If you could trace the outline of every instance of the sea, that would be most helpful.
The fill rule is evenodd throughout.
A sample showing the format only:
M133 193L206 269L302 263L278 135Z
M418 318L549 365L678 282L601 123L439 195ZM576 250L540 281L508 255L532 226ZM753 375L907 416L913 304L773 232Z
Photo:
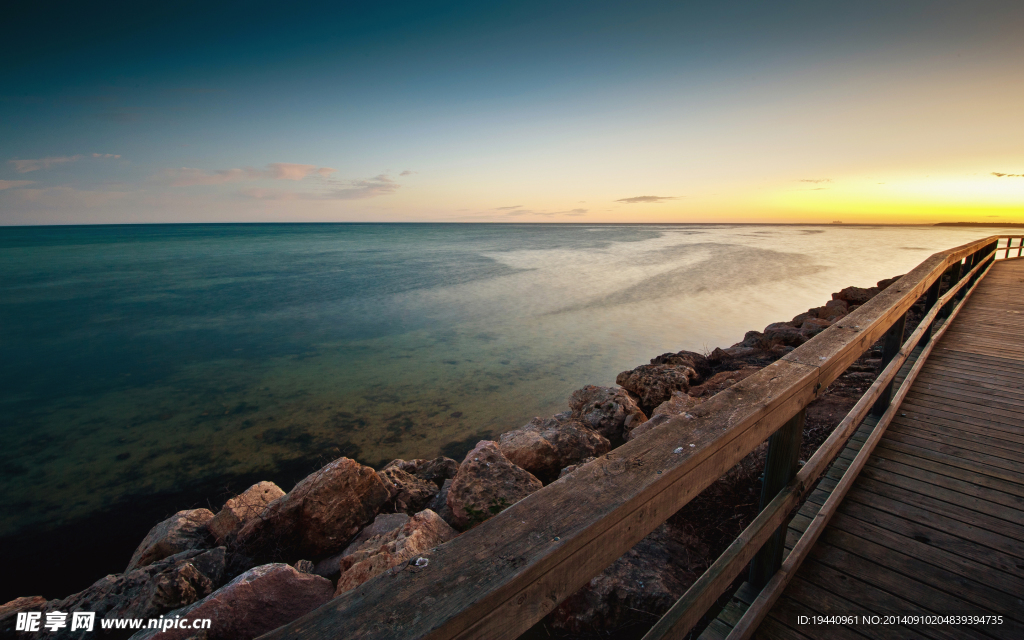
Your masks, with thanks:
M378 468L394 458L462 457L478 441L566 409L570 392L588 384L613 385L617 374L672 350L707 352L829 300L832 292L905 273L935 251L1001 232L997 229L834 225L199 224L171 225L0 227L0 563L7 575L0 602L18 596L64 597L108 573L122 572L134 548L153 524L181 509L203 507L217 511L227 498L259 480L272 480L288 491L302 476L343 455Z

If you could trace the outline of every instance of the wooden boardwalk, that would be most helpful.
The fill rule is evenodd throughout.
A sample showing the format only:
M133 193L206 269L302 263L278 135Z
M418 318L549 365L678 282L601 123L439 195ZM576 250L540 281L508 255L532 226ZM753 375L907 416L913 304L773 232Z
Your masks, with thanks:
M1024 260L997 261L938 343L850 492L788 587L758 629L754 637L798 639L893 638L1024 638ZM800 616L856 615L902 615L998 615L1003 624L964 626L943 624L863 624L800 624ZM789 548L808 524L874 425L867 420L790 525ZM738 617L751 595L742 592L705 634L705 638L726 635L732 608Z

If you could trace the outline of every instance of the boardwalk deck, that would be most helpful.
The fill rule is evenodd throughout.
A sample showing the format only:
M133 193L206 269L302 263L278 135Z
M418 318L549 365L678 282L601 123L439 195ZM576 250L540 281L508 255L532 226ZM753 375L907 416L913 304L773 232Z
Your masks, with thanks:
M935 348L850 492L788 587L757 630L755 637L797 639L830 638L1024 638L1024 259L997 262ZM806 527L874 425L866 421L790 525L789 547ZM953 615L1002 616L1002 625L905 624L904 619L886 620L885 615ZM724 637L751 595L741 592L702 637ZM800 624L801 616L882 615L878 624Z

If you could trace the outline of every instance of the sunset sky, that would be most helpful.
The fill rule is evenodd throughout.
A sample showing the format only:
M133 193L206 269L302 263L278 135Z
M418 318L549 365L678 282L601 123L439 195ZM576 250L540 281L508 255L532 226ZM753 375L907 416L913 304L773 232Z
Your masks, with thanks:
M5 9L0 44L0 224L262 221L640 222L846 222L930 223L944 221L1024 222L1024 1L1001 2L511 2L346 2L145 3L120 1L95 3L18 3Z

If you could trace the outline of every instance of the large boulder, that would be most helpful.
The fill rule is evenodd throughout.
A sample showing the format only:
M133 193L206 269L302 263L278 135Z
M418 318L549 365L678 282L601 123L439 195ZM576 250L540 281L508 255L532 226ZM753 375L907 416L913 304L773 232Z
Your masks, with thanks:
M659 405L669 399L673 391L687 391L691 384L698 382L699 376L695 369L685 364L654 364L650 365L642 365L632 370L621 372L616 379L616 383L638 397L641 410L648 415Z
M701 398L708 398L760 371L762 367L752 366L743 366L736 370L720 372L709 378L705 382L698 386L691 388L689 395Z
M273 482L262 481L253 485L242 493L228 500L223 507L208 524L208 529L218 543L223 543L230 540L249 521L260 514L273 501L285 495L284 491Z
M800 328L794 327L790 322L781 322L768 325L763 332L764 338L773 343L788 346L798 346L806 342L808 338L800 332Z
M386 510L411 514L422 510L440 490L439 486L433 482L422 479L397 467L389 467L377 472L389 495Z
M84 590L60 600L49 602L45 610L62 612L85 611L95 612L97 619L156 618L170 611L190 604L210 594L223 581L225 566L225 547L219 547L212 550L188 550L126 573L105 576Z
M206 631L208 640L249 640L297 619L329 601L334 591L331 581L316 575L300 572L286 564L268 564L253 568L198 602L170 613L164 619L179 617L186 620L209 619L213 621L211 628ZM147 640L154 637L163 640L184 640L195 633L192 629L170 628L165 631L157 629L142 631L132 636L132 640Z
M445 481L454 477L459 467L459 463L454 459L442 456L434 459L418 459L408 460L396 459L387 464L381 471L386 471L393 468L397 468L418 478L436 484L440 489Z
M354 551L340 560L340 576L335 593L337 596L390 569L408 561L428 550L452 539L459 534L434 512L430 510L424 510L414 516L402 526L387 533L373 537L363 543Z
M561 631L577 634L613 635L627 625L639 623L649 626L654 616L661 616L668 610L704 570L708 550L699 540L666 523L656 529L604 571L562 602L545 620L546 624Z
M500 435L499 446L502 454L512 463L524 469L545 482L555 479L562 468L586 458L603 455L611 448L608 439L579 422L571 420L561 421L557 417L544 419L538 417L520 428Z
M813 337L828 328L832 323L826 320L812 318L803 322L799 328L800 333L809 338Z
M573 418L611 441L619 441L632 428L648 419L637 403L626 390L620 388L602 387L589 385L572 393L569 403Z
M650 364L655 365L663 364L674 365L683 365L694 369L700 377L704 377L712 373L712 366L709 358L699 353L687 351L681 351L674 353L665 353L655 357L650 360Z
M447 499L453 480L448 478L444 483L439 493L431 501L427 508L435 512L444 520L451 525L454 521L453 515L451 510L447 503Z
M269 504L261 514L247 523L238 534L237 543L246 554L257 559L271 558L293 561L298 559L324 556L341 549L366 523L370 522L391 495L374 469L344 457L332 462L299 482L289 493Z
M136 549L126 569L129 572L180 552L192 549L209 548L210 536L207 525L215 515L208 509L181 510L173 516L154 526Z
M312 572L323 577L334 580L340 575L340 559L354 552L365 542L370 539L390 532L401 527L409 521L410 516L404 513L383 513L376 516L374 521L363 529L348 545L344 550L316 563Z
M879 293L881 289L874 287L870 288L850 287L846 287L839 292L832 295L833 300L841 300L846 302L850 305L862 305Z
M657 407L653 413L651 419L639 425L628 434L627 439L634 440L655 427L668 421L673 417L686 414L690 410L703 401L699 398L678 391L673 393L671 398Z
M482 440L467 455L453 481L446 499L456 528L463 529L485 521L543 486L541 481L527 471L510 462L502 453L496 442Z
M19 635L23 637L27 634L22 633L16 634L16 630L17 614L22 612L35 611L41 611L47 606L47 601L45 597L41 596L29 596L27 597L19 597L0 606L0 637L17 638Z

